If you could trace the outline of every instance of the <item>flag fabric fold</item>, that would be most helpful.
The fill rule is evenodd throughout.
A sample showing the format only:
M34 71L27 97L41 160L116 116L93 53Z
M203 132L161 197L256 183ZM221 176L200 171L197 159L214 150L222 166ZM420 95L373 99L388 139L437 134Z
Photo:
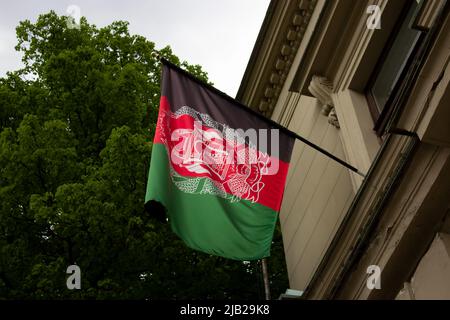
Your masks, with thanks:
M238 102L169 63L163 62L160 107L152 150L145 202L151 209L153 204L159 203L165 208L172 230L191 248L211 254L237 260L254 260L269 256L272 238L283 196L287 172L294 142L294 138L279 130L262 117L257 116Z

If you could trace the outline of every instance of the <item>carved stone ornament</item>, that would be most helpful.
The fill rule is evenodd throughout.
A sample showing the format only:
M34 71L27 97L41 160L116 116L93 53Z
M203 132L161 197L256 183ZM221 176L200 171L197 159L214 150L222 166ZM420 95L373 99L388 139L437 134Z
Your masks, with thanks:
M337 116L335 108L333 107L330 112L328 116L328 122L332 125L338 129L340 128L339 122Z
M333 86L331 82L327 78L315 75L312 78L312 79L308 88L309 92L319 101L322 107L321 113L328 117L328 122L334 126L339 129L340 128L336 112L333 103L331 95L333 91Z

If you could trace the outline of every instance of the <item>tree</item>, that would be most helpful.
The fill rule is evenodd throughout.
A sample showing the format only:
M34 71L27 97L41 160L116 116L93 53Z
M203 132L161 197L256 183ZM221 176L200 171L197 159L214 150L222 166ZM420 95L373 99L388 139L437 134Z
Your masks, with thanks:
M194 251L186 247L171 231L168 225L157 221L145 211L143 202L151 150L151 141L154 131L159 101L160 65L154 55L154 44L141 36L129 34L127 22L117 22L100 29L82 19L79 28L68 28L66 18L51 12L40 16L35 23L23 20L17 28L18 44L15 48L22 52L25 67L0 79L0 297L8 299L20 298L49 299L80 298L104 299L217 298L249 298L262 297L258 267L255 262L244 263L228 260ZM278 273L272 278L275 294L279 293L287 287L284 256L277 253L272 263ZM200 66L181 62L167 46L159 51L165 58L189 71L204 81L208 81L207 75ZM81 269L82 290L68 290L66 286L66 267L76 263ZM281 239L278 234L278 251Z

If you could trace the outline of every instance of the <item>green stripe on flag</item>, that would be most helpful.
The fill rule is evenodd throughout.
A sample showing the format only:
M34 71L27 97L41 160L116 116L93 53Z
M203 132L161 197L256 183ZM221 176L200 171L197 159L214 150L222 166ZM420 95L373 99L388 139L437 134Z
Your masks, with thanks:
M216 196L208 194L202 194L186 193L178 189L172 181L170 176L169 161L164 144L153 144L151 162L145 201L156 200L166 207L172 229L189 247L204 252L237 260L256 260L270 255L270 248L277 217L277 212L263 205L245 200L235 202ZM206 182L207 178L201 178L201 183Z

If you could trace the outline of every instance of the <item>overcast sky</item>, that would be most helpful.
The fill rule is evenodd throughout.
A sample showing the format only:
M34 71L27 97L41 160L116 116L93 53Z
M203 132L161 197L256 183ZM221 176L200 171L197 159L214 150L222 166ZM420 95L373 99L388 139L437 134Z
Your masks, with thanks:
M60 14L67 15L69 6L74 5L80 8L81 15L87 17L88 21L99 27L105 26L116 20L125 20L130 22L130 33L142 35L154 42L158 49L170 44L176 55L190 63L202 65L217 88L235 97L270 0L121 0L38 0L13 0L11 1L2 1L0 6L0 78L8 71L15 70L21 67L21 56L13 49L16 44L15 28L21 20L28 19L34 22L39 14L53 10Z

